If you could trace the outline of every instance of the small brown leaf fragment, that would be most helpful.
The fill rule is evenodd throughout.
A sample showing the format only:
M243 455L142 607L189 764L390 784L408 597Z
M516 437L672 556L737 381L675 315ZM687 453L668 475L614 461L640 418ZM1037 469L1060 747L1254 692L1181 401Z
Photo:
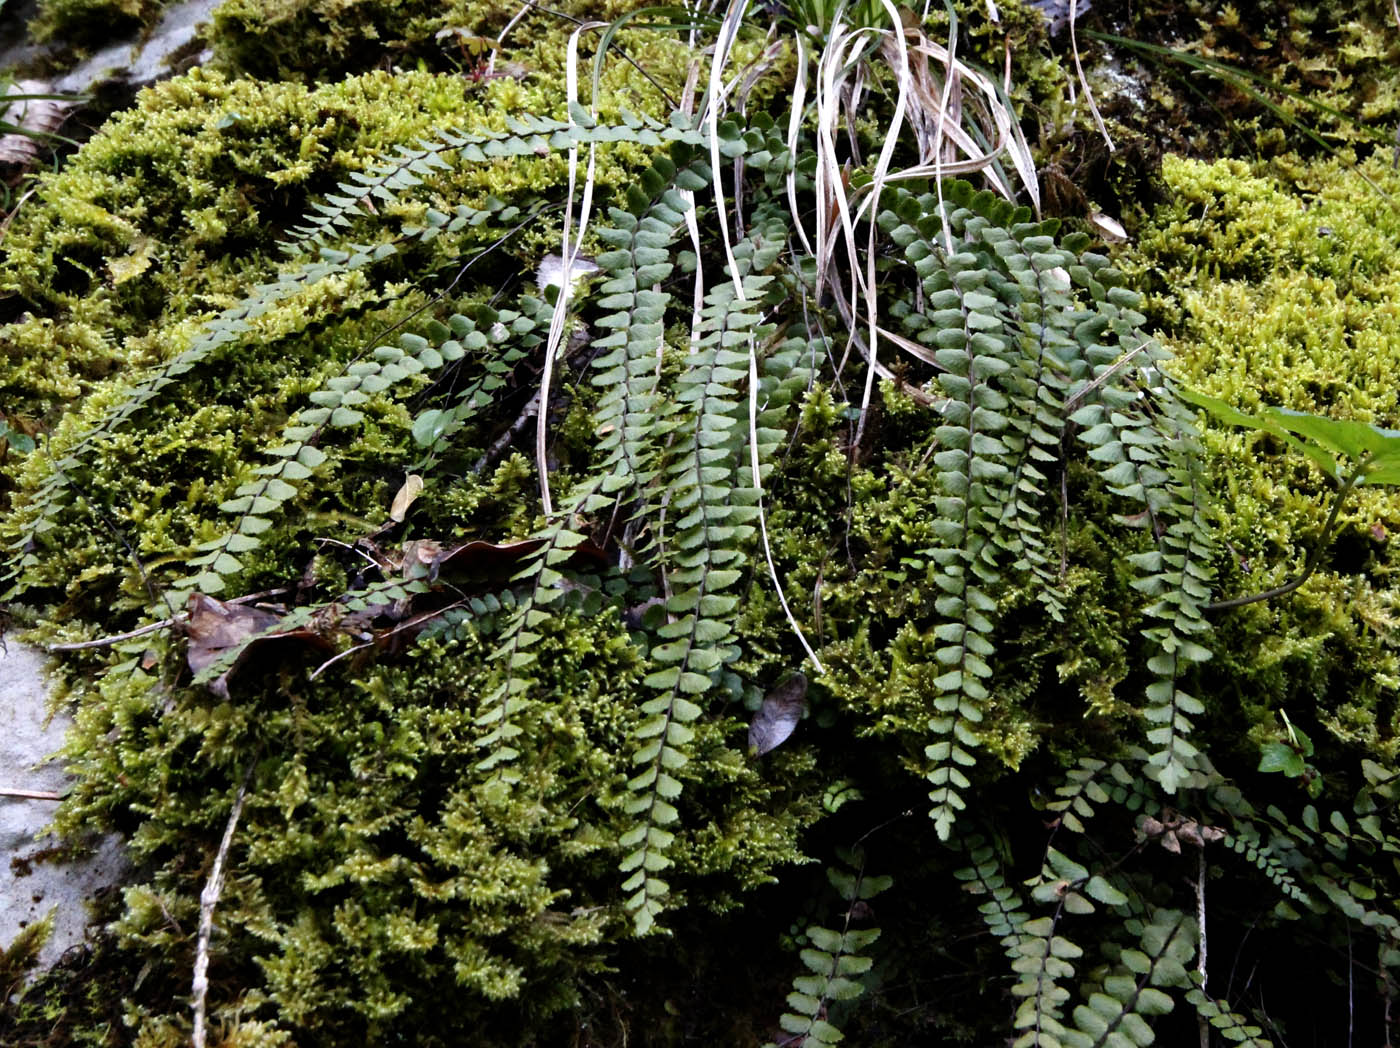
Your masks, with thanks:
M1204 842L1199 830L1198 824L1193 820L1186 820L1176 831L1179 840L1193 845L1197 847L1202 847Z
M244 647L230 666L218 677L208 683L209 689L221 698L228 698L228 679L246 655L247 642L253 637L273 629L280 621L279 616L258 609L223 602L198 592L189 597L187 632L189 640L187 659L190 670L196 675L235 648Z
M191 671L198 674L230 648L236 647L255 635L269 630L280 621L277 615L254 608L224 602L200 593L190 595L187 607L189 614L187 629L189 640L187 659Z
M760 756L773 750L789 738L806 711L807 678L801 673L797 673L768 693L751 721L748 740L751 754Z
M1387 538L1387 530L1381 522L1376 522L1371 525L1370 532L1373 540L1377 542L1384 542Z
M424 485L422 476L417 474L409 474L405 481L396 494L391 505L390 517L394 522L402 523L408 511L412 504L422 492Z
M436 581L439 568L444 557L442 545L439 541L431 539L410 540L403 545L402 572L406 578L420 578L425 576L431 581Z

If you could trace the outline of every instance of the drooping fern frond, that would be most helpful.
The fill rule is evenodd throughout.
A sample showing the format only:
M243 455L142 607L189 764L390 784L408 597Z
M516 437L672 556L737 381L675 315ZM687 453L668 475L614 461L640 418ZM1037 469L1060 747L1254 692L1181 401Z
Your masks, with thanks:
M520 730L512 718L524 706L531 683L532 647L565 589L560 567L585 538L580 522L594 514L616 515L620 500L631 497L655 475L649 422L658 405L659 357L663 344L665 310L671 295L649 287L671 273L670 248L678 234L686 204L675 189L702 184L706 167L686 145L674 147L682 166L661 156L628 195L628 209L613 208L597 235L613 249L600 255L597 263L606 276L599 305L614 311L594 322L610 333L597 341L593 383L604 388L593 413L601 458L590 476L567 495L548 526L536 535L544 543L516 575L529 589L505 625L493 658L502 663L504 678L483 701L477 724L488 730L477 742L486 752L480 767L493 768L509 763L519 753L509 742ZM677 708L681 717L664 728L657 755L676 766L684 762L682 746L690 739L685 723L699 715L691 703ZM623 840L625 850L642 844L642 854L635 864L662 867L662 853L671 840L663 821ZM650 782L659 790L671 791L672 777L657 767ZM666 821L669 806L659 796L651 812Z
M1010 492L1012 450L1000 437L1008 429L1008 400L997 381L1015 366L1015 351L995 292L1001 276L983 254L964 249L949 255L938 236L944 220L936 213L920 215L917 202L906 196L901 209L918 224L897 226L892 236L913 263L927 301L927 338L935 347L933 355L941 371L937 380L946 396L934 462L943 494L936 499L937 517L931 524L940 545L926 553L936 567L935 582L942 593L935 605L942 622L934 631L941 644L934 656L945 671L932 682L938 691L928 729L935 740L928 747L931 817L939 838L947 840L958 812L966 805L961 794L970 784L964 770L975 763L976 731L988 693L996 584L1001 575L992 534ZM953 232L961 238L976 215L961 206L946 216Z
M1064 604L1057 556L1053 557L1038 520L1051 482L1047 470L1060 462L1065 424L1063 406L1068 388L1088 367L1073 331L1083 313L1077 305L1068 271L1084 247L1083 238L1069 238L1057 246L1052 235L1055 223L1018 223L1006 230L989 223L979 234L1004 262L1013 281L1001 286L1001 298L1020 322L1022 350L1014 373L1008 376L1007 392L1014 409L1002 438L1012 452L1009 496L1001 511L996 542L1013 558L1012 569L1029 572L1039 581L1038 597L1054 619L1062 618Z
M1013 947L1016 955L1011 967L1020 976L1011 993L1022 1000L1013 1019L1017 1035L1012 1048L1058 1048L1065 1033L1063 1009L1070 997L1070 991L1062 984L1072 979L1077 972L1073 962L1082 957L1083 949L1058 933L1060 910L1053 915L1032 918L1020 923L1018 938Z
M1086 436L1114 444L1110 452L1094 447L1095 458L1120 453L1133 478L1108 477L1120 494L1151 491L1150 516L1164 521L1161 540L1166 576L1143 586L1165 591L1181 578L1185 596L1163 596L1151 609L1170 624L1151 638L1174 663L1153 662L1153 670L1176 681L1206 650L1190 639L1202 629L1203 580L1208 579L1209 534L1204 525L1194 435L1187 413L1154 367L1154 410L1129 411L1139 394L1125 387L1138 372L1123 369L1121 345L1136 337L1143 364L1160 365L1164 352L1137 334L1144 319L1103 257L1084 252L1088 238L1073 236L1055 244L1053 223L1026 222L1029 215L960 183L950 183L943 198L898 191L880 223L910 261L920 282L917 295L898 298L898 315L915 340L930 349L909 351L935 368L941 418L933 461L943 492L931 527L941 544L927 551L939 589L936 659L945 670L935 681L929 748L932 817L939 835L946 838L963 803L991 672L997 594L1007 579L1035 580L1035 594L1055 617L1063 610L1058 558L1052 556L1042 523L1050 496L1049 470L1063 457L1066 424L1100 416L1112 402L1115 412ZM1176 683L1167 697L1154 684L1147 715L1160 721L1167 706L1167 736L1154 727L1151 737L1163 747L1156 758L1175 787L1195 753L1184 737L1200 704ZM1149 437L1164 464L1146 462Z
M9 549L16 554L10 565L9 577L14 578L16 590L23 586L23 571L38 563L38 556L29 548L35 538L53 529L71 494L72 474L96 451L97 447L164 392L175 386L179 379L226 348L251 336L258 320L278 304L334 276L360 269L393 253L392 245L351 245L346 249L288 270L269 282L257 285L241 301L207 322L186 348L123 391L122 396L53 461L52 470L17 516L22 525Z
M734 589L744 574L745 546L754 533L757 493L739 477L748 441L747 405L738 388L748 377L748 352L737 349L771 331L760 327L758 314L737 309L734 283L725 280L710 290L692 336L686 368L678 378L664 426L672 439L653 499L670 523L658 551L669 595L664 606L668 620L655 631L664 643L653 645L650 656L657 668L644 682L662 693L642 705L647 718L638 731L639 746L632 759L642 770L629 781L625 808L636 820L622 844L635 849L623 859L623 871L632 873L624 885L639 934L651 929L669 888L656 874L671 864L665 853L681 785L673 774L686 764L685 746L700 709L690 697L706 693L719 684L722 669L739 656L731 619L739 601ZM733 248L745 299L757 305L771 277L760 273L775 261L781 240L760 247L747 239Z
M326 427L347 428L358 425L365 416L359 408L374 396L417 374L441 368L445 362L459 360L465 351L457 336L468 331L469 321L457 315L446 325L430 321L426 336L406 332L399 337L397 346L378 346L370 359L353 363L308 396L314 407L300 411L282 431L283 442L266 452L277 461L253 468L253 478L237 487L232 498L219 505L222 511L237 515L237 524L222 536L200 543L187 565L196 571L176 585L182 593L196 589L207 594L223 591L226 581L244 568L238 557L260 547L260 535L272 525L271 515L298 493L295 484L308 478L328 457L314 444Z
M842 1031L829 1019L829 1009L834 1003L854 1001L866 991L860 977L871 970L873 960L862 953L882 934L879 928L858 929L851 927L858 908L891 886L893 879L887 876L871 876L864 872L863 856L858 853L851 856L853 871L832 867L827 870L828 879L847 904L840 932L817 925L808 925L804 934L808 945L799 952L807 971L793 979L793 990L786 999L791 1011L781 1015L780 1025L791 1036L781 1043L792 1048L812 1048L840 1043L843 1039ZM767 1048L777 1048L771 1041Z
M323 201L312 205L312 210L282 246L285 251L294 255L309 245L332 246L356 216L376 214L372 201L394 204L405 192L432 179L437 171L450 169L454 163L482 163L565 152L571 146L626 141L653 148L681 136L655 120L624 113L622 123L615 125L597 124L582 107L572 108L573 120L561 120L526 114L506 116L506 129L472 131L459 128L445 128L411 146L399 145L392 154L363 171L356 172ZM457 211L454 217L430 218L425 228L455 230L452 223L476 222L471 208ZM455 153L454 162L444 157Z
M980 836L971 836L965 840L970 865L956 870L955 877L971 894L988 897L978 907L978 911L991 934L997 938L1011 963L1013 972L1021 973L1023 955L1020 948L1024 935L1024 927L1031 918L1020 895L1007 884L1004 872L993 847Z
M1125 353L1140 356L1133 368L1138 385L1128 388L1106 384L1093 391L1094 402L1077 410L1070 418L1085 428L1081 435L1111 492L1143 506L1141 518L1153 548L1128 559L1142 573L1133 586L1154 600L1144 611L1158 623L1141 631L1154 649L1147 666L1156 679L1147 687L1144 714L1150 726L1146 738L1154 748L1146 762L1150 776L1170 794L1193 781L1199 750L1187 738L1192 728L1191 718L1204 712L1202 701L1185 691L1186 678L1212 655L1201 641L1211 630L1203 611L1211 596L1213 537L1207 521L1199 443L1190 413L1161 369L1168 355L1147 338ZM1143 318L1135 310L1139 296L1120 287L1109 287L1106 297L1126 315L1107 320L1124 338L1131 338ZM1098 366L1100 375L1122 368L1122 360Z
M544 301L528 295L519 299L520 310L496 310L483 304L469 317L457 315L449 321L468 358L463 359L479 366L479 372L464 381L452 395L453 402L450 406L423 410L415 419L411 431L415 443L425 449L413 468L415 472L429 471L452 445L453 438L495 402L495 396L505 389L518 368L542 341L536 330L547 329L552 308Z
M1212 997L1197 986L1187 991L1186 1000L1195 1008L1197 1016L1207 1021L1224 1041L1250 1048L1273 1048L1273 1042L1264 1037L1262 1028L1231 1009L1226 1002Z
M1066 1030L1060 1042L1065 1048L1141 1048L1156 1041L1148 1018L1169 1013L1174 1007L1174 999L1160 987L1178 987L1191 985L1186 965L1195 954L1195 924L1178 910L1159 909L1146 918L1133 918L1124 923L1126 931L1139 935L1139 949L1121 949L1115 969L1103 977L1100 990L1091 992L1086 1003L1077 1006L1073 1012L1074 1029Z
M551 526L535 536L542 541L540 548L527 558L511 581L523 583L524 594L513 598L511 614L506 618L491 659L501 666L502 679L480 699L475 724L483 730L475 745L484 753L476 768L491 771L506 781L513 781L519 776L507 767L520 753L512 742L523 731L515 717L527 706L527 695L533 686L534 646L542 638L541 628L553 619L571 593L561 569L587 537L581 532L573 530L574 514L567 511L559 514ZM596 481L586 492L578 492L578 503L584 503L598 486Z

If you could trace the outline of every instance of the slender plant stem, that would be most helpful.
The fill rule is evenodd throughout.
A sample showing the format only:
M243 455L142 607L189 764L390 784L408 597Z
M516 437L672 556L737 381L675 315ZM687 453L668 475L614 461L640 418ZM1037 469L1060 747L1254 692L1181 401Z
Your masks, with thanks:
M49 653L64 653L110 646L170 627L188 619L188 612L179 612L174 616L122 633L87 641L64 643L46 646L45 650ZM290 592L293 587L285 586L257 592L232 599L224 603L238 605L250 603Z
M1341 507L1348 495L1361 477L1367 463L1363 459L1346 479L1341 489L1335 497L1328 517L1319 536L1317 544L1299 576L1287 583L1260 593L1230 599L1205 605L1202 610L1208 613L1246 605L1285 595L1297 589L1307 581L1317 568Z
M1208 974L1207 963L1207 935L1205 894L1206 890L1207 868L1204 844L1199 848L1197 883L1196 887L1198 935L1199 941L1197 968L1202 992L1206 991ZM1200 1048L1209 1048L1210 1040L1210 1022L1204 1014L1198 1014L1198 1031Z
M63 800L63 794L50 791L37 791L7 788L0 787L0 797L9 797L25 799L52 801L59 801Z
M256 755L252 760L236 794L221 842L200 899L200 920L197 938L197 949L192 982L193 1014L192 1048L206 1048L205 1017L209 959L214 910L222 891L224 879L224 867L236 827L242 811L248 786L257 763Z

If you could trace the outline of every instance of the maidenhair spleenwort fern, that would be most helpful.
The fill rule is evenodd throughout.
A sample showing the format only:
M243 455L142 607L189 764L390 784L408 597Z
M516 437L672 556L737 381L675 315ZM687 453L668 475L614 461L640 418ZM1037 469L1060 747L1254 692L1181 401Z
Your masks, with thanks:
M1155 748L1146 761L1151 776L1170 794L1195 781L1197 747L1187 739L1192 727L1190 717L1204 713L1203 704L1183 688L1190 670L1211 658L1211 651L1200 642L1210 629L1203 611L1210 598L1212 535L1205 518L1205 496L1195 429L1184 405L1175 397L1168 379L1158 369L1165 354L1150 344L1142 346L1141 383L1135 388L1104 387L1095 394L1102 401L1080 409L1071 417L1085 428L1080 437L1091 446L1090 456L1101 464L1101 474L1113 492L1144 506L1140 519L1153 549L1128 558L1143 574L1133 585L1154 600L1145 613L1159 623L1143 629L1143 635L1154 647L1147 666L1156 679L1147 687L1148 742ZM1136 302L1125 292L1118 298Z
M782 1014L779 1023L788 1036L768 1044L765 1048L813 1048L840 1043L845 1037L832 1019L830 1009L858 999L866 990L861 977L869 973L874 960L863 953L881 936L879 927L853 928L862 915L869 916L869 901L892 886L892 877L866 875L862 851L841 852L852 868L829 867L826 876L846 904L840 930L810 924L800 937L807 943L798 953L806 971L793 979L793 990L786 999L791 1011Z
M934 463L942 490L932 528L940 545L927 551L937 589L936 658L945 671L934 681L927 753L932 821L939 836L946 840L964 803L984 708L990 696L998 595L1009 581L1030 577L1052 615L1064 608L1056 562L1040 525L1050 473L1064 456L1063 437L1067 422L1092 426L1084 437L1110 446L1093 448L1096 459L1120 457L1124 467L1105 475L1116 494L1148 500L1151 523L1161 522L1159 558L1134 562L1149 572L1139 586L1157 599L1147 612L1167 622L1148 633L1160 650L1149 667L1162 678L1149 688L1149 739L1162 747L1150 760L1170 791L1183 782L1195 751L1185 737L1201 705L1180 687L1186 669L1209 655L1194 639L1205 627L1200 610L1208 598L1210 538L1204 524L1194 434L1186 413L1157 369L1166 353L1141 334L1136 295L1119 288L1105 258L1085 252L1085 237L1053 241L1054 223L1029 223L1029 214L956 183L943 198L900 191L879 222L913 267L920 287L900 300L899 314L906 329L924 346L943 394ZM1155 379L1150 403L1131 409L1143 395L1133 383L1144 365ZM1135 370L1123 367L1124 354L1143 355ZM1092 427L1111 408L1117 409L1105 426ZM1162 465L1145 462L1153 448Z
M33 547L38 537L55 528L58 515L70 501L73 476L110 436L196 367L215 362L221 353L247 340L281 333L260 332L258 321L280 303L324 284L334 276L359 270L397 254L401 246L484 224L508 221L520 208L491 197L480 206L459 205L449 214L428 209L424 224L404 224L396 236L367 243L347 242L342 231L350 229L354 216L376 215L369 199L389 203L429 180L453 158L456 163L477 163L565 150L574 145L628 142L650 148L682 143L699 146L703 136L680 117L669 126L627 114L620 125L599 125L577 106L568 122L534 117L508 119L508 130L477 132L449 129L414 149L404 147L397 157L352 177L297 230L283 248L292 255L314 248L317 258L294 264L271 281L254 286L244 299L207 322L186 348L132 384L101 418L58 452L46 482L34 492L18 516L19 529L9 547L14 555L7 568L15 581L8 595L15 596L24 588L23 572L39 562ZM198 577L204 584L237 571L235 545L248 552L259 544L255 531L241 530L201 547ZM290 496L281 485L300 472L295 465L278 474L262 473L261 497L281 502Z
M639 744L632 761L642 769L628 784L627 810L637 822L623 839L623 847L635 847L623 860L623 871L633 871L624 887L640 933L650 929L668 885L655 875L670 864L664 853L681 786L674 774L686 763L684 746L701 709L690 699L719 686L723 669L740 655L732 625L746 547L754 532L757 492L740 478L748 443L747 404L739 385L748 378L748 344L772 331L759 327L759 315L734 309L735 287L725 280L709 291L692 335L686 370L678 377L664 427L671 440L652 500L655 514L665 513L668 527L656 540L669 595L665 603L667 621L655 630L664 643L652 645L651 656L657 668L644 682L661 693L642 706L647 718L638 730ZM746 240L735 247L734 256L746 298L756 307L770 278L755 271L773 264L783 241L777 239L764 248Z

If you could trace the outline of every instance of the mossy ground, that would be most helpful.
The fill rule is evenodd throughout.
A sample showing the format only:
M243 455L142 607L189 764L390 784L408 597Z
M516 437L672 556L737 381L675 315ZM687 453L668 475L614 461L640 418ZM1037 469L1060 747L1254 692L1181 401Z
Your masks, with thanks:
M1177 353L1176 371L1184 383L1250 412L1265 404L1393 428L1400 425L1394 376L1400 364L1400 268L1395 249L1400 240L1400 213L1394 201L1400 182L1387 157L1344 156L1305 163L1293 160L1257 164L1168 159L1161 174L1172 196L1154 212L1142 231L1133 262ZM1276 706L1318 720L1336 740L1391 760L1400 741L1396 707L1395 532L1400 526L1400 500L1392 489L1361 487L1343 509L1319 573L1292 597L1240 609L1223 618L1221 627L1234 637L1223 656L1258 735L1268 732L1267 709ZM1206 433L1229 547L1221 578L1233 594L1266 590L1297 574L1319 538L1337 484L1299 456L1265 435L1217 426Z
M571 618L541 647L542 693L526 724L525 777L509 789L477 767L472 702L496 683L490 619L446 629L393 656L340 663L312 683L312 652L259 655L224 701L184 682L178 641L155 634L113 658L90 652L69 662L84 694L71 753L81 782L60 815L63 826L108 825L130 833L139 871L93 965L116 993L68 967L0 1019L0 1034L27 1045L63 1013L70 1044L183 1044L198 894L238 783L251 774L235 869L220 905L212 1006L221 1044L474 1043L487 1044L758 1043L782 1005L798 908L832 909L810 858L866 835L873 865L901 879L880 905L895 946L881 963L872 1010L852 1017L853 1044L918 1043L938 1035L984 1044L992 1023L955 1003L928 1003L928 985L983 993L984 975L928 944L972 936L976 921L939 903L960 858L933 844L922 822L927 679L937 672L926 618L938 595L927 560L936 418L893 383L882 387L868 455L852 457L841 391L817 383L806 395L772 489L773 554L829 674L812 687L811 714L794 741L759 763L743 755L744 720L763 688L801 661L773 592L760 575L744 600L739 694L704 720L686 777L686 835L676 846L674 943L631 940L614 898L627 746L638 716L640 640L622 620ZM524 39L525 80L376 72L317 87L299 81L364 63L380 47L429 62L431 32L449 24L496 33L509 12L314 3L253 7L232 2L220 12L215 50L229 67L289 80L264 83L199 72L150 90L45 186L6 235L0 388L7 415L47 428L57 454L135 371L177 353L204 319L278 266L277 241L310 203L381 149L443 124L496 125L505 111L559 112L560 29ZM1247 408L1261 402L1400 426L1393 380L1400 337L1400 217L1359 175L1400 196L1387 156L1276 159L1272 167L1168 159L1160 169L1162 204L1144 215L1120 263L1146 289L1185 383ZM278 306L247 345L188 376L73 477L81 497L46 536L24 617L46 619L45 636L88 637L129 627L221 519L218 509L305 395L424 304L441 315L518 292L554 233L551 219L490 256L440 304L457 260L487 245L464 233ZM1320 742L1328 789L1340 793L1361 756L1392 761L1400 747L1394 553L1400 497L1365 490L1345 514L1322 572L1294 596L1222 615L1203 737L1219 762L1250 770L1283 708ZM1088 520L1064 531L1068 620L1052 623L1027 589L998 595L1003 623L976 787L1013 829L1037 830L1036 793L1079 753L1107 752L1141 733L1140 607L1122 563L1145 544L1090 472L1077 466L1064 488ZM409 435L416 402L379 398L355 437L326 443L331 460L247 564L246 589L304 581L312 595L341 588L357 567L317 541L353 541L383 526L393 494L420 452ZM1205 436L1222 537L1221 585L1232 593L1265 589L1297 570L1325 515L1331 484L1269 439L1211 427ZM459 461L425 492L401 536L520 539L538 522L535 479L523 455L477 477L468 466L524 404L524 383L468 436ZM557 195L565 175L557 158L454 171L403 211L497 196ZM6 473L13 526L50 468L44 454L12 455ZM675 88L687 56L650 36L628 45ZM858 814L824 812L827 785L850 775L874 801ZM659 96L640 78L614 74L609 97L654 110ZM1367 16L1346 70L1365 71L1384 47ZM622 149L600 171L603 188L623 186L641 158ZM1389 120L1388 99L1361 86L1356 116ZM564 425L558 455L587 460L583 426ZM565 395L582 409L596 392L567 375Z

